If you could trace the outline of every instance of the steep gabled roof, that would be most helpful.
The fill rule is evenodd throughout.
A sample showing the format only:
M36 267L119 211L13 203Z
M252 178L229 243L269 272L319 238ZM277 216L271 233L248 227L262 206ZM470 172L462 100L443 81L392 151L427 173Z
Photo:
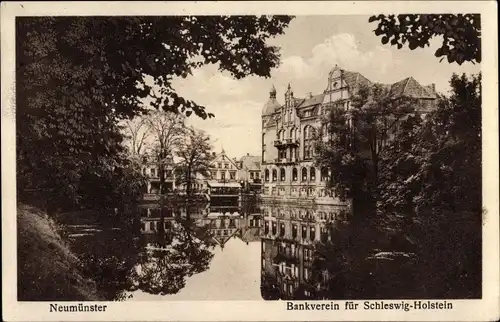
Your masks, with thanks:
M346 71L344 69L343 78L344 80L347 84L350 89L353 90L359 86L360 85L365 85L369 86L373 83L364 76L358 72L354 72Z
M435 98L436 94L431 85L429 87L425 87L419 84L416 80L411 77L409 77L402 80L391 85L390 91L393 96L405 96L417 98Z
M239 160L242 162L242 166L244 169L251 170L260 170L260 166L261 158L262 157L258 156L246 155L248 156L244 156Z
M317 105L322 103L324 98L324 95L326 94L316 94L318 95L314 95L303 100L300 105L296 106L298 107L305 107Z

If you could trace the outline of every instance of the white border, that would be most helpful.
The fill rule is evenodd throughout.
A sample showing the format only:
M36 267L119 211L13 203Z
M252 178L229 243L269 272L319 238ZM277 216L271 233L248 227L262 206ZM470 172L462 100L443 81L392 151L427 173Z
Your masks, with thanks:
M366 1L350 2L298 2L117 2L13 2L1 4L2 92L2 244L2 280L3 318L8 321L49 321L54 320L85 321L121 320L125 321L146 320L251 321L316 320L320 321L345 320L471 321L494 320L499 318L499 278L498 145L498 90L497 13L496 1L442 1L414 2L392 1L370 2ZM480 13L482 17L483 129L483 203L488 212L484 215L483 248L483 300L462 300L452 301L454 309L450 311L363 311L287 311L285 302L222 301L184 302L98 302L109 305L107 311L102 313L49 313L49 302L17 302L16 289L16 255L15 148L14 93L15 39L14 26L15 16L76 15L171 15L200 14L207 15L230 14L268 14L323 15L371 14L380 12L389 13L460 13L467 12Z

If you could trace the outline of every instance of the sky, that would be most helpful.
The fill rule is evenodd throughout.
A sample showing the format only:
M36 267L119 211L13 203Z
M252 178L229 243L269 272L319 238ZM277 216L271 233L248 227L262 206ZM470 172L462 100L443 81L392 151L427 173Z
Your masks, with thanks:
M261 111L269 96L270 88L274 85L277 90L277 98L280 103L284 103L284 94L289 82L296 97L303 97L309 93L318 94L323 92L326 87L328 73L336 64L343 69L361 73L373 82L393 83L411 76L424 86L435 82L437 92L445 93L449 91L449 79L453 73L479 73L480 64L465 63L461 66L455 63L450 65L445 58L442 62L434 54L440 39L433 40L430 47L416 49L412 51L406 48L398 49L389 45L381 45L380 38L374 35L375 23L368 23L368 16L342 16L298 16L291 22L284 35L271 39L269 43L281 47L281 65L271 71L271 79L252 76L241 80L235 80L229 74L218 71L216 65L208 65L196 70L187 78L174 80L174 88L183 96L205 106L208 112L215 114L215 118L204 120L191 116L188 120L189 124L206 132L211 136L215 151L220 152L222 148L230 158L246 155L261 155Z

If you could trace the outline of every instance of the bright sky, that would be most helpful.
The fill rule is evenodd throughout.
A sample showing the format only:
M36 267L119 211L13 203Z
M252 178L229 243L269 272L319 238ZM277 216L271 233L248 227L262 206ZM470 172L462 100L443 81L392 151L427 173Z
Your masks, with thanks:
M194 126L207 132L213 139L215 149L218 153L223 148L229 156L239 158L247 153L260 155L261 121L261 112L263 105L267 102L272 84L276 85L278 102L283 103L286 86L290 82L296 97L303 97L309 92L320 93L325 89L329 70L336 64L345 69L359 72L374 82L392 83L411 76L423 85L435 83L437 91L444 92L449 90L448 81L453 73L478 73L481 67L467 62L461 66L448 63L445 58L442 62L434 56L437 40L429 48L412 50L381 45L380 38L374 35L375 23L368 23L368 16L301 16L295 18L282 36L273 39L272 43L281 47L282 63L280 67L272 71L272 77L268 79L256 77L249 77L242 80L233 80L229 74L218 72L215 65L205 66L186 79L177 80L174 84L180 94L207 107L208 111L215 114L215 118L204 120L191 116L188 122Z

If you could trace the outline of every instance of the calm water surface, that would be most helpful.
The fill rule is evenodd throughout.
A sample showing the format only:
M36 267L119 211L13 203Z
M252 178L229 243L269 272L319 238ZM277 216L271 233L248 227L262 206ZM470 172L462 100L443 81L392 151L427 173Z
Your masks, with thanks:
M214 256L211 261L210 266L206 271L189 277L184 288L175 294L163 295L155 295L146 293L140 290L132 292L133 298L129 299L133 301L138 301L205 300L262 300L260 289L260 269L261 245L259 241L251 242L248 245L239 238L232 238L225 244L223 249L218 246L213 249Z

